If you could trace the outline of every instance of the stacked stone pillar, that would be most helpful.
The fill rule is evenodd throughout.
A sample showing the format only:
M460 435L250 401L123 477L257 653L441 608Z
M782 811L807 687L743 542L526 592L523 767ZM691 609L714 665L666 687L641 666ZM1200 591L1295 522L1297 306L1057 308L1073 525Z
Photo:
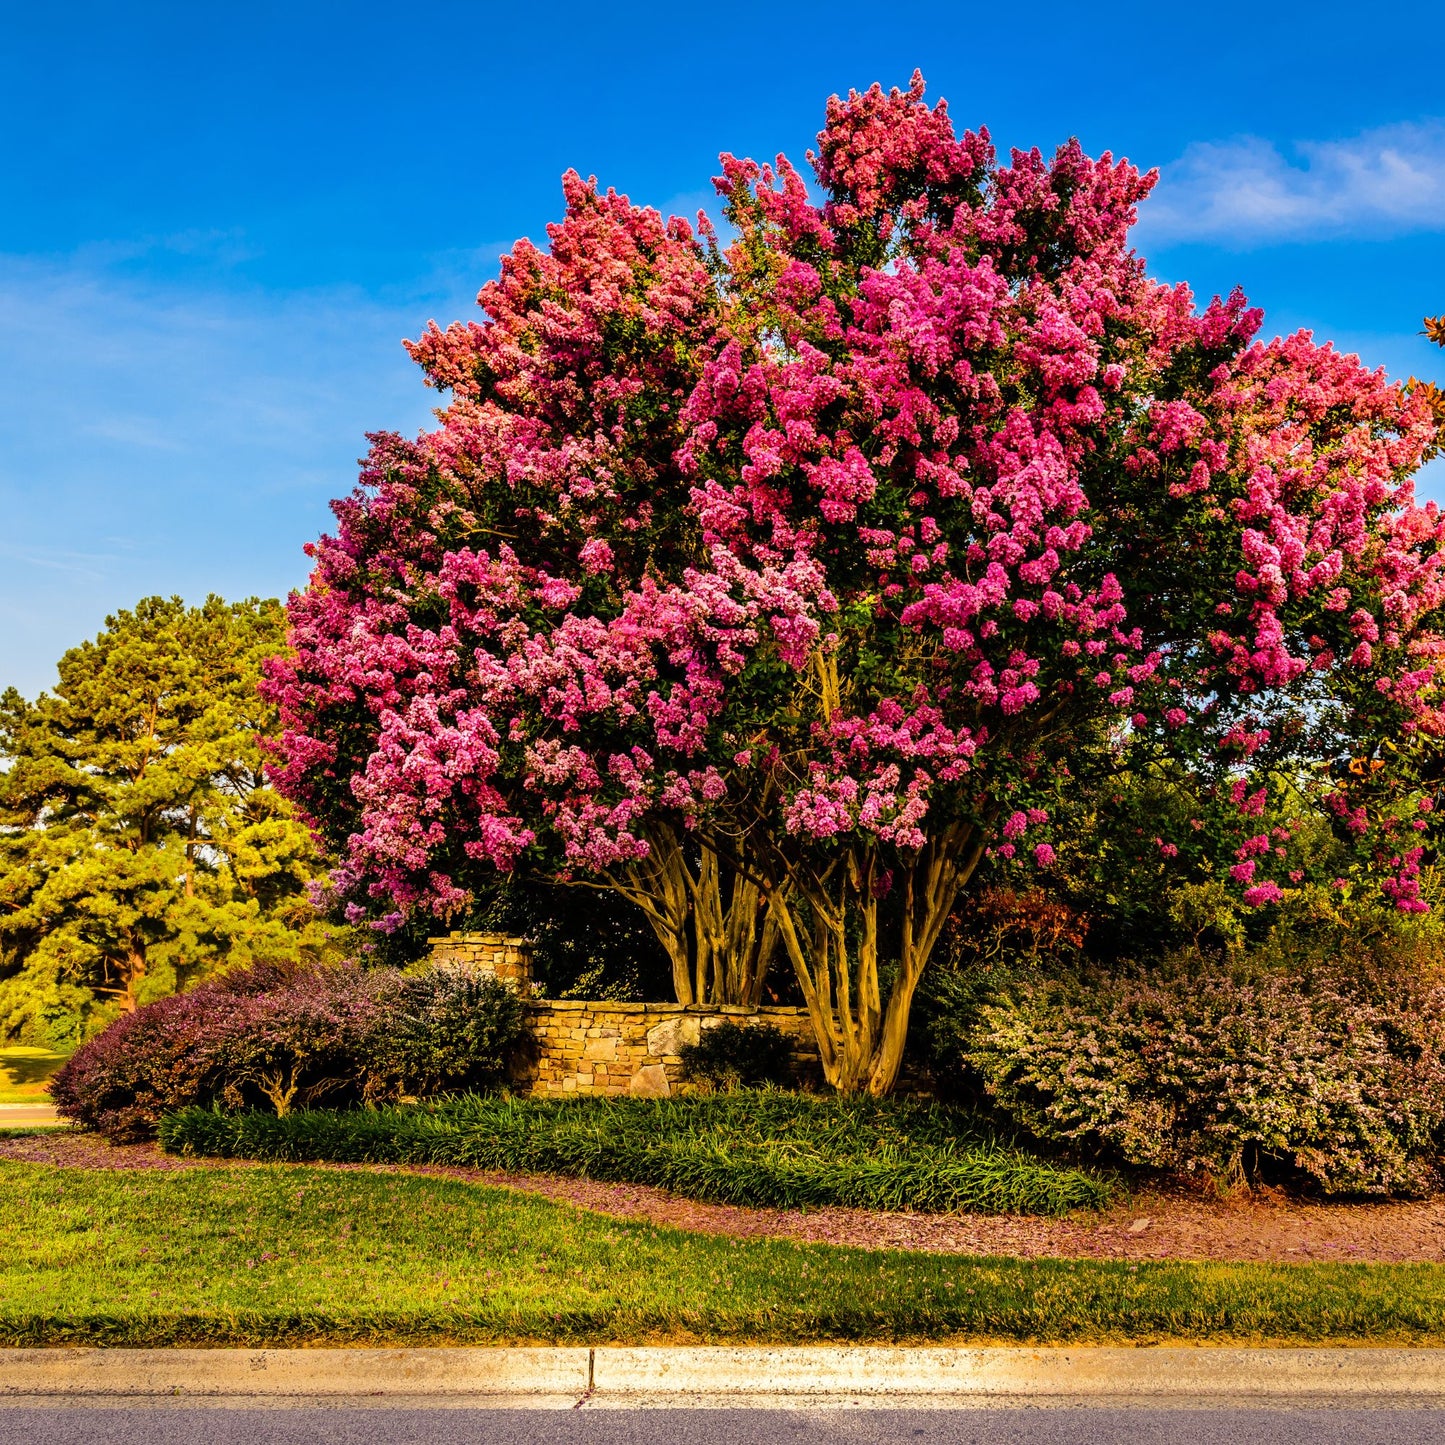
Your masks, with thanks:
M433 964L461 968L471 972L494 976L513 985L523 997L531 996L533 988L533 946L529 940L500 933L470 932L453 932L445 936L428 939Z

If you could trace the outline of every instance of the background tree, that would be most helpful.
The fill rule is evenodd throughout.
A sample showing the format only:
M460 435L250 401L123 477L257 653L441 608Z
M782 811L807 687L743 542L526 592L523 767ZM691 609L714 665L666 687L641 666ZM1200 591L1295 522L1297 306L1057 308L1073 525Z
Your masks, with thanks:
M177 599L150 598L107 620L104 632L61 658L57 690L29 703L12 689L0 699L0 747L8 766L0 781L0 1032L72 1043L117 1012L178 989L201 974L244 963L316 957L329 951L328 934L306 894L322 867L308 832L263 778L260 737L274 728L274 712L256 693L262 659L284 647L285 616L278 603L253 600L232 605L214 597L191 609Z
M1226 820L1210 835L1245 906L1268 907L1287 896L1295 829L1260 825L1273 790L1308 786L1399 908L1416 909L1432 814L1418 784L1442 728L1436 679L1442 526L1435 508L1414 508L1409 479L1436 436L1427 403L1305 335L1257 344L1260 317L1239 294L1197 309L1188 288L1150 281L1127 236L1153 178L1072 144L997 164L986 133L960 135L913 87L831 101L809 188L783 158L774 169L725 156L719 185L736 239L709 249L705 277L683 231L670 266L630 259L607 274L608 295L634 287L688 304L587 331L593 394L614 399L604 457L559 431L545 458L522 445L545 406L527 386L501 396L504 414L457 404L414 446L383 438L306 595L293 605L295 656L275 677L286 720L287 786L347 837L343 889L405 915L465 907L480 864L505 872L545 855L597 883L626 875L660 898L670 847L714 857L763 901L808 1005L827 1077L839 1088L886 1092L898 1074L914 992L958 897L990 858L1052 865L1051 817L1097 746L1178 767ZM434 376L462 389L539 347L538 327L589 312L563 288L536 302L535 321L432 335L422 349ZM662 388L615 356L610 339L663 335L689 363ZM540 474L556 507L599 519L588 533L559 534L545 567L532 546ZM666 416L674 450L628 472L626 438L652 433L649 417ZM637 482L624 507L590 505L624 471ZM481 521L520 507L526 528Z

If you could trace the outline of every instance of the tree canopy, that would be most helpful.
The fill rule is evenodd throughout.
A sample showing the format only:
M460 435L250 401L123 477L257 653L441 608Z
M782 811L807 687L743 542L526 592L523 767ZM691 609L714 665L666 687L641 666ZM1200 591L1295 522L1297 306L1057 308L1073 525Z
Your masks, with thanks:
M60 659L58 687L29 703L11 688L0 700L0 752L6 760L0 791L0 1032L70 1044L111 1016L226 965L320 955L328 930L313 909L306 890L323 872L308 830L262 777L261 737L274 729L274 711L256 693L262 659L284 648L285 616L278 602L227 603L213 597L191 609L177 599L149 598L107 620L104 632Z
M1247 905L1270 906L1293 885L1289 819L1260 831L1267 798L1308 787L1400 908L1415 909L1434 800L1417 786L1440 729L1441 517L1413 504L1409 479L1437 436L1428 401L1304 334L1261 343L1261 315L1239 293L1198 306L1187 287L1154 282L1127 237L1155 178L1075 144L997 159L986 132L959 134L916 76L911 89L831 100L808 182L783 157L770 167L724 155L718 182L732 236L661 217L572 174L546 251L521 242L480 296L485 322L428 331L411 352L449 403L419 439L377 435L357 493L337 505L338 531L316 543L312 585L291 603L293 655L272 665L270 689L284 718L282 783L346 860L337 878L351 915L382 927L465 908L484 878L519 868L621 889L643 906L674 955L680 997L708 967L748 979L781 947L809 1007L827 1075L838 1088L886 1091L895 1081L915 989L953 905L987 857L1045 871L1052 862L1051 813L1093 756L1170 760L1215 800L1228 826L1210 833Z
M1410 384L1411 389L1424 397L1431 407L1439 424L1445 429L1445 390L1431 383L1412 378ZM1423 334L1438 346L1445 347L1445 313L1438 317L1424 319Z

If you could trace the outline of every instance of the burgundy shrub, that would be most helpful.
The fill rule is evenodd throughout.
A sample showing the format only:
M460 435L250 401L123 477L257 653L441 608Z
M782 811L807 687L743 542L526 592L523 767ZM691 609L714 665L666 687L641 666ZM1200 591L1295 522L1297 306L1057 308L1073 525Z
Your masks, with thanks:
M52 1081L51 1094L63 1116L120 1142L152 1137L162 1115L193 1105L233 1108L269 1105L280 1115L311 1103L394 1099L405 1093L487 1085L499 1078L520 1028L520 1007L514 993L493 979L457 979L449 969L431 969L415 974L351 967L292 970L263 967L235 973L127 1014L77 1052Z

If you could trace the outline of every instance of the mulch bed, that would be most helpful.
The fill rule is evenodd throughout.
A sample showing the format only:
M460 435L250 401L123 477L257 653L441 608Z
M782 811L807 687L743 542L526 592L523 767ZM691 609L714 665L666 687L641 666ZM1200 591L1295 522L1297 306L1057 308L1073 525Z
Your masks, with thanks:
M1141 1260L1168 1259L1299 1263L1326 1260L1368 1263L1445 1262L1445 1199L1387 1203L1315 1203L1268 1191L1217 1201L1183 1193L1144 1192L1105 1212L1051 1219L1028 1216L931 1215L832 1208L801 1211L702 1204L651 1187L540 1175L509 1174L430 1166L331 1165L326 1167L435 1175L519 1190L613 1216L727 1236L787 1238L803 1242L960 1254ZM0 1140L0 1158L79 1168L172 1169L255 1167L242 1161L190 1159L165 1155L153 1144L112 1145L97 1136L66 1131Z

